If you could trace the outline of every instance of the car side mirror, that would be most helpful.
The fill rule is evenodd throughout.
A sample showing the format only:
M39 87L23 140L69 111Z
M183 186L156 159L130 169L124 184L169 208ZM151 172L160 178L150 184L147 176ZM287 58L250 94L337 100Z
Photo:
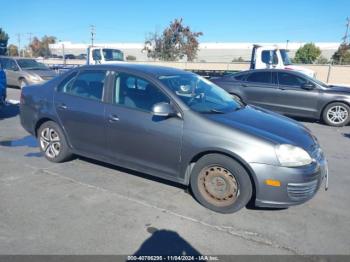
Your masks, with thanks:
M156 103L152 108L152 113L154 116L167 117L176 115L176 113L172 106L169 103L165 102L159 102L161 103Z
M306 90L311 90L315 88L315 85L311 83L304 83L306 84L302 84L301 87L302 88Z

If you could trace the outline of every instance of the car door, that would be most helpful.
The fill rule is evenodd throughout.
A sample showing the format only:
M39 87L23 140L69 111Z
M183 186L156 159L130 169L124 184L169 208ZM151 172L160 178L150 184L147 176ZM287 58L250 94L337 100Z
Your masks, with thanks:
M277 98L281 107L282 113L289 115L309 117L317 117L318 113L318 108L317 106L319 98L319 91L314 84L309 81L306 77L289 72L279 71L278 74L278 80L280 92ZM314 85L315 88L311 89L304 89L302 86L306 84Z
M241 83L242 87L241 89L244 93L247 103L263 107L264 108L276 111L279 111L279 106L276 102L275 99L279 91L278 86L276 82L276 74L270 70L265 70L263 71L256 71L248 74L244 81Z
M7 84L11 86L18 86L19 84L18 80L19 76L19 68L17 64L14 60L9 58L5 58L4 61L4 69L6 74L7 80Z
M113 159L127 167L144 172L149 172L156 175L171 178L177 177L179 169L181 147L183 128L183 121L179 116L169 117L156 117L152 115L151 111L154 104L161 102L166 102L170 103L171 99L151 80L132 74L120 72L114 72L113 93L110 104L106 106L106 116L108 119L106 135L110 156Z
M86 153L90 155L105 156L106 145L105 134L105 90L107 86L108 74L107 70L77 70L68 75L58 87L54 96L54 105L62 127L63 127L73 148L82 153Z

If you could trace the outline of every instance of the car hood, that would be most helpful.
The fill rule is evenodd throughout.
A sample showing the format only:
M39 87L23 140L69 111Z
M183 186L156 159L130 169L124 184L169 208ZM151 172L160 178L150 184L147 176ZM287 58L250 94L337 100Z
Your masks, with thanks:
M337 93L345 93L350 94L350 87L341 86L331 85L330 84L329 88L326 89L326 92Z
M307 128L293 120L267 110L251 106L246 106L241 109L230 113L220 114L208 114L207 117L213 121L241 131L264 139L277 144L291 144L303 148L309 152L311 152L316 142L313 136Z
M26 70L28 73L33 74L39 75L40 77L49 78L51 77L52 78L58 75L54 72L56 71L50 70Z

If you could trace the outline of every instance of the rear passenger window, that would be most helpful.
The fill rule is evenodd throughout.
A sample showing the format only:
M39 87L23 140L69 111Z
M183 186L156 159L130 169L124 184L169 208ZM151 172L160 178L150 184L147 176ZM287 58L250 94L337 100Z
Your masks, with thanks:
M57 91L62 92L64 92L70 88L70 87L67 86L71 86L74 81L77 74L77 71L76 71L72 73L67 76L58 86Z
M64 80L59 87L59 91L69 94L78 96L90 99L97 100L101 101L103 96L103 92L106 75L107 71L83 71L77 76L71 75Z
M247 81L250 82L263 83L270 84L271 82L271 72L253 72L255 73L251 73L247 78Z

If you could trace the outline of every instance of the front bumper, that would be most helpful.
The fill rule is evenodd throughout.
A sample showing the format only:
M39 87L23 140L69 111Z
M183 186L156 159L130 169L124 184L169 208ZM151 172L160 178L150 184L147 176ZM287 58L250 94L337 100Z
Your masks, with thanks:
M255 205L262 207L278 207L282 208L303 203L311 199L318 191L325 177L328 176L327 160L323 157L320 159L316 160L308 166L293 168L253 163L251 166L256 176L256 196ZM265 182L268 179L277 180L281 182L279 187L268 186Z

